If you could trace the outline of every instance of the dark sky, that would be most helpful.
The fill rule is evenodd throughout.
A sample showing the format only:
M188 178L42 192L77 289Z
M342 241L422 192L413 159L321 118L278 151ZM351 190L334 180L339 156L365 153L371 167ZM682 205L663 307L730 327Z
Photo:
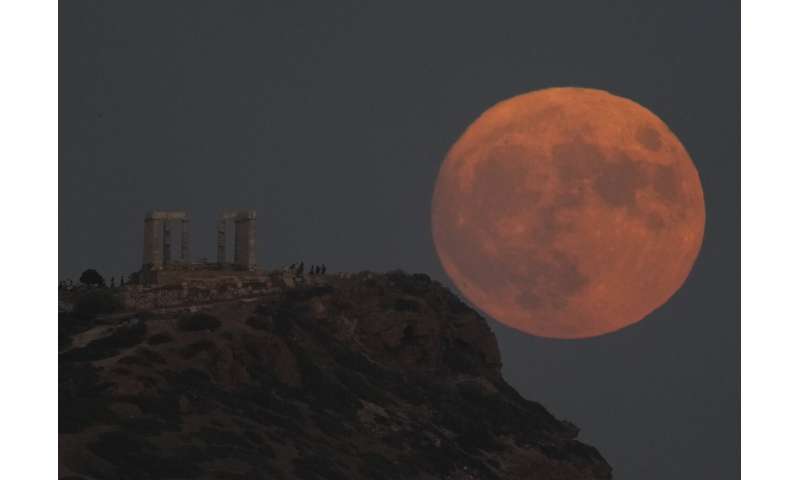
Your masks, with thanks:
M740 152L739 2L694 1L678 2L528 2L512 5L499 2L260 2L67 2L60 8L59 276L75 278L83 268L96 267L108 276L136 270L141 262L142 222L146 209L187 209L193 216L193 254L214 258L214 218L221 208L255 208L258 212L258 259L269 267L303 260L345 271L401 269L428 273L450 286L434 252L429 221L432 189L441 159L465 127L483 111L504 98L553 85L600 88L637 101L661 117L681 139L697 165L705 190L707 217L705 244L686 284L669 303L635 326L598 338L576 341L550 340L524 335L488 319L499 340L506 378L525 395L582 427L581 438L601 449L620 480L729 479L739 477Z

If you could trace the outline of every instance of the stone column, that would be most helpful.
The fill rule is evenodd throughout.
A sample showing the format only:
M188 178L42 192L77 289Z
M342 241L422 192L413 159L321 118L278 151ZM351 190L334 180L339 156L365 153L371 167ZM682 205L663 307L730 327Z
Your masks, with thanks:
M190 254L190 243L189 222L189 218L181 220L181 261L187 264L191 263Z
M160 269L163 263L161 239L161 230L162 224L161 220L149 216L145 218L144 227L143 263L143 265L148 266L152 269Z
M221 218L218 222L217 227L217 261L220 265L224 265L226 262L226 226L227 222L225 218Z
M239 223L238 219L234 219L234 248L233 261L234 265L240 265L240 247L239 240L240 236L239 227Z
M252 270L256 267L255 244L255 211L247 211L238 213L235 221L236 235L235 241L236 249L236 255L235 262L238 267L245 270Z
M169 219L165 219L163 222L163 265L166 266L170 264L172 260L171 257L171 223Z

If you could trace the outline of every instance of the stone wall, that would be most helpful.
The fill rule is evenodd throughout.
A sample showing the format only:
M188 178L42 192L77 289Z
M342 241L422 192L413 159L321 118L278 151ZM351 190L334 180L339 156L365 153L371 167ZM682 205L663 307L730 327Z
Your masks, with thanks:
M266 275L247 277L232 276L198 279L188 279L178 284L154 286L132 285L120 289L121 298L127 310L150 310L194 306L256 297L279 293L286 290L306 286L327 284L325 276L297 275L284 272L274 272Z

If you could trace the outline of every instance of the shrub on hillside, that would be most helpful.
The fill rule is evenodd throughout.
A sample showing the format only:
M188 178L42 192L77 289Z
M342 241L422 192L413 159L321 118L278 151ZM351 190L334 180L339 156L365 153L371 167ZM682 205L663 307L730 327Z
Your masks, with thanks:
M105 285L105 281L98 271L94 269L87 269L80 275L79 281L85 285L90 286L97 286L97 287Z
M183 331L192 331L215 330L221 326L221 322L214 316L204 313L193 313L193 314L181 316L178 320L178 328Z
M83 293L79 296L73 309L73 314L80 318L93 318L100 315L113 313L122 309L122 302L119 296L108 290L92 290Z

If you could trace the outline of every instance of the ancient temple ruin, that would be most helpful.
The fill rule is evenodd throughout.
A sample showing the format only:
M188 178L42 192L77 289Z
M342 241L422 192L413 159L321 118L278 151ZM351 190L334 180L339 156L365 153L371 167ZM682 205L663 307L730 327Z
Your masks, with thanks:
M171 257L172 224L179 221L181 226L180 262L189 264L190 260L189 216L183 211L149 211L144 220L143 265L152 270L159 270L174 262Z
M228 263L226 253L227 228L230 221L234 221L234 232L235 236L234 245L234 253L233 264L244 270L250 270L254 269L256 265L255 254L255 221L256 215L254 210L244 210L246 211L229 212L225 212L221 214L217 224L217 263L221 265Z
M256 248L255 230L256 212L252 210L223 211L218 218L216 235L217 239L217 255L216 262L200 261L193 261L190 256L191 252L190 241L190 217L185 211L151 211L146 214L144 222L143 261L140 277L142 282L151 284L178 283L188 274L196 276L205 272L209 274L216 272L256 272L258 268L256 261ZM173 226L180 225L178 230L180 238L179 258L173 258ZM233 257L231 262L227 253L228 229L233 224Z

